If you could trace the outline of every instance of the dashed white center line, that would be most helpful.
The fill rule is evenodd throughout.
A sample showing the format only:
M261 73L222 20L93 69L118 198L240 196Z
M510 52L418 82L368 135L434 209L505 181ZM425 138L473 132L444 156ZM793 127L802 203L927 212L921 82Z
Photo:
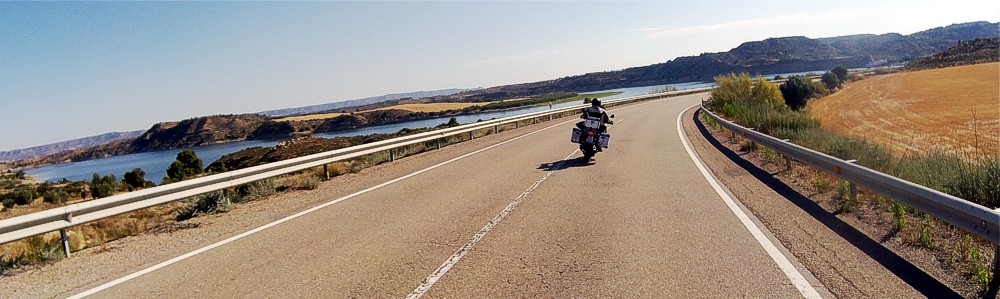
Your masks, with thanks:
M427 291L471 250L476 244L497 225L533 191L538 188L541 184L555 172L550 170L518 196L492 219L468 241L465 245L460 248L441 265L426 278L406 298L413 299L419 298L424 295ZM571 157L576 154L579 150L575 150L552 168L558 169Z

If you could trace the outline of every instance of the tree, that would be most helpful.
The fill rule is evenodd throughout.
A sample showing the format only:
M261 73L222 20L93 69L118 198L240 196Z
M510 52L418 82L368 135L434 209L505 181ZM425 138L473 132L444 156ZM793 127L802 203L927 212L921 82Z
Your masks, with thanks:
M848 78L848 71L843 65L839 65L830 71L836 75L840 82L846 82Z
M202 162L192 150L187 149L178 153L176 158L167 169L167 174L164 180L165 183L181 181L182 180L196 176L203 173Z
M808 78L800 76L794 76L789 78L786 82L778 87L786 105L793 110L799 110L803 108L807 105L807 100L812 97L815 92L812 83Z
M127 172L123 175L122 182L130 192L131 191L143 188L146 182L144 178L145 172L140 168L135 168L132 170Z
M842 80L839 79L838 75L837 75L832 72L827 72L821 77L821 81L828 89L832 90L840 86L842 81Z

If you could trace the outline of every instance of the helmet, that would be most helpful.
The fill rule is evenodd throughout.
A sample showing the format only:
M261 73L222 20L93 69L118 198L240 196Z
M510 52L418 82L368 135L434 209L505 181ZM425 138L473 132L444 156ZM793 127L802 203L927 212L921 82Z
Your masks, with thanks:
M593 106L596 106L601 107L602 105L601 101L599 99L595 98L591 102Z

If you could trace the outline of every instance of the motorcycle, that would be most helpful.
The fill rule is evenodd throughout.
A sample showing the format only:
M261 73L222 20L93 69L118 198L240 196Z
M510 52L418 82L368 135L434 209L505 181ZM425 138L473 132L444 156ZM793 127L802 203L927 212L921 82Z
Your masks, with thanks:
M571 142L580 144L580 149L583 154L583 159L588 162L593 156L603 148L608 148L610 136L607 132L601 132L600 128L602 124L601 121L588 119L583 121L573 128L573 131L571 137ZM607 125L612 125L614 122L608 122ZM614 118L614 115L610 115L609 118Z

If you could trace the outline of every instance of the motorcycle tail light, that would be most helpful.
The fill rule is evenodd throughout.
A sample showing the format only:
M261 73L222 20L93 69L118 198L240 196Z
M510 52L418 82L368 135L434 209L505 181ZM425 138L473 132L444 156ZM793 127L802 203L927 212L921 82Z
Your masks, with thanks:
M594 134L594 132L592 131L588 131L588 135L593 136Z

